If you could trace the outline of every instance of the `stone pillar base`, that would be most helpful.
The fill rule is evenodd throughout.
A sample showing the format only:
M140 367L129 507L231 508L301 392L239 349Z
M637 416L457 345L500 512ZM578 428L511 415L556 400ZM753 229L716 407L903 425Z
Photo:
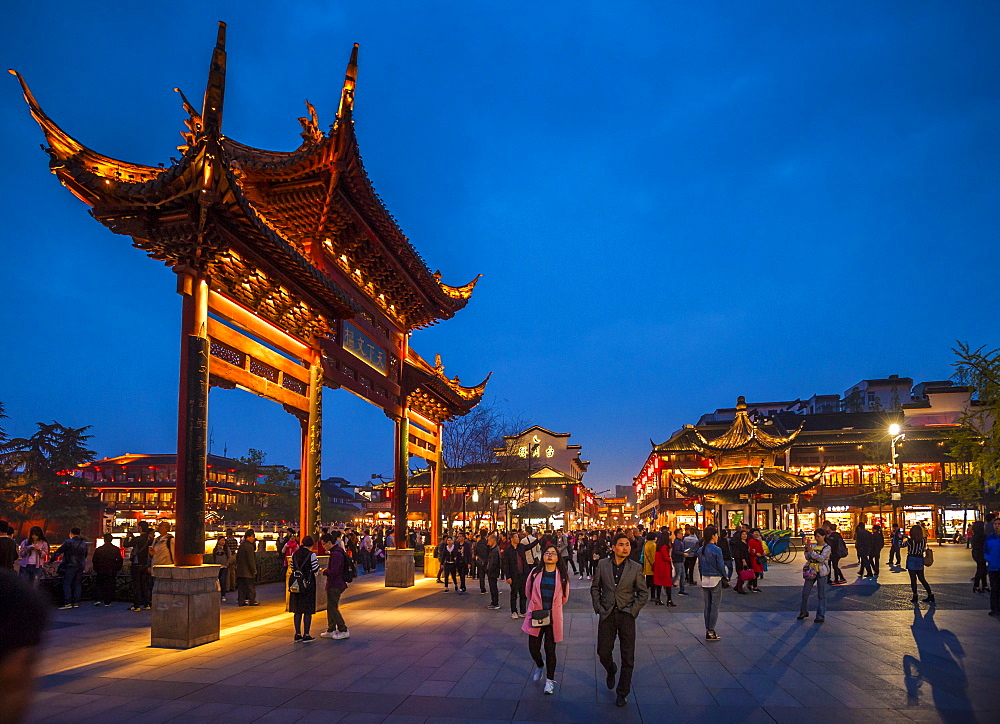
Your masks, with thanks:
M387 556L385 564L385 587L413 587L415 577L415 565L413 549L386 549Z
M323 574L323 570L327 568L329 564L329 555L317 556L319 563L320 569L316 576L316 604L315 608L316 612L323 611L327 609L327 595L326 582L327 578ZM288 590L288 584L291 570L289 566L285 571L285 611L289 611L290 592Z
M435 556L436 546L430 545L424 546L423 569L423 577L436 578L440 569L440 562Z
M219 640L220 636L220 593L218 581L220 566L214 565L195 566L153 566L154 585L152 601L151 646L184 649Z

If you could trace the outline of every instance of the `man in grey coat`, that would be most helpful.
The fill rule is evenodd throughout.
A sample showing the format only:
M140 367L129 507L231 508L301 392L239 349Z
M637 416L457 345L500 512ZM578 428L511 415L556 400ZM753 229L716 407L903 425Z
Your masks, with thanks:
M635 619L650 597L641 565L629 558L631 543L624 533L615 536L612 547L613 556L599 560L592 582L591 591L593 607L599 618L597 652L600 660L607 672L607 685L609 689L615 688L615 676L618 670L613 659L615 637L619 639L621 673L618 679L616 705L620 707L625 706L630 692L634 660L636 630Z

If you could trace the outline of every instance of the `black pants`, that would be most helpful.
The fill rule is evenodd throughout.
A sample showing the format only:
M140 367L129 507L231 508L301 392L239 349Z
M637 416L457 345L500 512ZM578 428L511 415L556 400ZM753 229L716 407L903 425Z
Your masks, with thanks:
M110 605L114 601L116 574L110 573L97 573L95 583L97 591L97 599L106 605Z
M994 612L1000 612L1000 571L988 571L988 574L990 586L990 610Z
M238 602L241 606L245 603L256 603L256 582L254 578L248 577L237 577L237 582Z
M481 593L485 593L487 589L486 586L486 565L484 561L480 561L478 564L478 570L477 568L479 584Z
M449 577L454 583L456 590L458 589L457 568L456 564L450 563L445 563L443 566L443 582L447 591L449 584Z
M598 633L597 653L601 663L609 674L614 668L613 651L616 636L619 641L619 645L621 665L616 693L624 697L630 693L632 676L634 665L634 658L636 635L636 627L635 620L630 614L614 611L599 622Z
M132 569L133 601L134 607L150 606L151 602L152 582L150 572L148 568L137 564L133 564Z
M890 567L894 565L898 567L901 565L900 547L894 545L890 547L890 551L888 560L888 564Z
M497 576L488 576L489 588L491 599L491 606L499 606L499 597L498 580Z
M930 587L925 578L924 569L918 570L908 570L910 580L910 584L913 597L916 598L917 594L917 582L918 578L926 591L928 597L933 595Z
M874 575L871 556L867 554L859 556L859 577L869 576Z
M467 564L463 562L456 563L456 568L460 581L460 590L464 592L466 589L466 577L468 568Z
M303 634L307 636L310 634L312 614L299 613L297 612L293 614L293 623L296 635Z
M829 578L831 583L839 581L844 581L846 580L839 567L840 557L831 557L830 561L831 565L831 572Z
M564 557L564 559L572 570L574 574L578 574L577 567L572 554L568 554L570 555Z
M872 553L870 557L871 564L873 572L873 575L878 576L879 574L880 560L882 548L876 548Z
M684 565L686 582L689 584L694 584L694 568L697 560L694 556L684 558Z
M651 575L646 575L645 577L650 593L650 599L657 601L661 599L661 587L653 583L655 577Z
M981 588L987 588L987 567L984 555L980 553L978 556L974 555L973 558L976 564L976 569L973 583L974 587Z
M540 627L538 636L528 635L528 642L529 653L538 668L546 667L546 679L553 680L555 676L556 663L556 644L552 625ZM544 639L545 658L543 663L541 652Z
M526 614L527 600L525 590L525 580L523 576L517 576L511 579L510 602L511 613L515 613Z

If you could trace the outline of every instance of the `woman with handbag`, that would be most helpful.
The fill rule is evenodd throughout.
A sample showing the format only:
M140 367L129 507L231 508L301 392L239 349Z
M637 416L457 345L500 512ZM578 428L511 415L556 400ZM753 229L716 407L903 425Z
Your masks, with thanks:
M802 570L804 580L801 601L800 613L796 620L802 620L808 617L808 601L812 587L816 584L818 595L818 604L815 622L821 623L825 620L827 579L830 572L829 564L831 553L831 547L826 544L826 531L821 528L814 532L815 543L807 543L805 549L805 558L806 562Z
M760 529L754 528L747 543L750 554L750 564L755 576L747 581L751 591L756 592L760 592L759 585L759 580L763 577L765 556L765 546Z
M528 649L536 668L532 680L539 681L545 673L544 694L554 694L556 661L556 644L563 640L563 606L569 599L569 581L566 562L560 556L556 544L549 544L544 548L541 559L529 574L524 588L529 602L528 613L521 627L528 636ZM545 651L544 663L541 653L543 642Z
M717 641L721 639L715 631L721 601L723 582L727 580L727 573L721 548L717 545L718 535L717 528L713 525L708 525L705 529L702 541L697 553L697 561L700 579L700 585L704 599L704 617L707 641Z
M750 550L748 544L748 532L742 528L736 531L735 537L732 540L731 546L736 568L738 581L735 587L735 592L740 595L749 593L744 589L746 582L755 580L756 575L752 567Z
M316 608L316 576L319 570L318 558L311 549L315 545L312 536L307 536L302 539L301 544L289 558L289 611L293 613L295 633L293 642L309 643L315 640L310 634L311 620Z
M924 535L923 528L919 525L913 525L910 530L907 548L906 569L909 575L912 594L911 603L918 603L917 582L918 578L927 594L923 602L931 604L935 603L935 598L929 585L926 580L924 572L925 566L932 564L933 560L932 552L927 548L927 539Z
M668 528L664 525L656 542L656 550L653 565L653 583L660 588L661 595L656 602L669 607L677 606L672 600L672 572L673 568L671 535ZM665 604L662 604L662 595L665 591L667 600Z

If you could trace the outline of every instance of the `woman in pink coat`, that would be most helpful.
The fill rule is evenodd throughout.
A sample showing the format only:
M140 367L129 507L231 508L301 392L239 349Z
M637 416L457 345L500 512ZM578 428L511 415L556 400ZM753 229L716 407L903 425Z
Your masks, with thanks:
M539 681L545 672L544 694L554 694L554 677L556 665L556 643L563 641L563 606L569 599L567 563L560 556L556 544L549 544L544 547L541 561L530 571L525 584L525 590L528 601L528 613L522 625L522 630L529 635L528 642L529 652L536 666L533 681ZM544 663L541 654L543 639L545 651Z

